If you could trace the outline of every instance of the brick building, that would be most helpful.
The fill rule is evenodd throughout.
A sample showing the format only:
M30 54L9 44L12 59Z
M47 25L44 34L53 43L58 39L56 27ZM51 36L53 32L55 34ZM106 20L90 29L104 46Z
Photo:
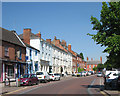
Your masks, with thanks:
M71 44L69 44L68 47L68 51L72 53L72 73L76 73L78 68L77 62L78 64L77 59L77 53L71 50Z
M0 46L0 54L1 52L0 59L0 69L1 67L0 74L0 81L4 81L6 77L7 78L8 77L14 80L15 80L15 78L20 76L20 75L25 73L26 69L25 71L26 65L25 60L26 48L24 44L20 39L15 31L9 31L5 29L1 28L0 29L0 33L2 34L2 38L0 40L1 42L2 40L2 44Z
M87 56L87 60L85 64L86 70L87 71L93 71L93 69L95 66L96 68L98 64L102 64L102 57L100 57L100 60L93 60L93 59L92 57L90 61Z

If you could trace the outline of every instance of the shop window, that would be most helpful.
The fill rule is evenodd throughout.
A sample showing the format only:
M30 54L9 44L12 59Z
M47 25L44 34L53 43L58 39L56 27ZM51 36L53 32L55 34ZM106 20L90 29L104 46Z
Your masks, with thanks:
M13 77L14 77L14 66L12 65L8 65L8 76Z

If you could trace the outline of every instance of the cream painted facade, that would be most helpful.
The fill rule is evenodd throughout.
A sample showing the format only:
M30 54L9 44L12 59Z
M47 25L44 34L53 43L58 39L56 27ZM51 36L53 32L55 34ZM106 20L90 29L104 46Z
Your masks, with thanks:
M52 72L55 73L61 73L65 75L67 73L68 74L72 74L72 54L63 50L59 48L54 45L52 45Z

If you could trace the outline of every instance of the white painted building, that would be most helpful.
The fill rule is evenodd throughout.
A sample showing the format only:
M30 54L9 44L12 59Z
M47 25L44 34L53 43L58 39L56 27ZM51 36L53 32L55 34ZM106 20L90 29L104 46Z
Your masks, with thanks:
M34 47L40 51L40 71L45 71L50 72L53 70L51 69L52 63L52 45L44 40L42 39L41 38L41 34L39 33L37 34L40 34L40 37L35 37L34 35L34 37L30 39L30 45Z
M27 73L31 74L32 72L34 74L38 71L40 71L40 51L31 46L27 44L26 45L26 62L28 63L27 70L28 68Z
M52 63L53 67L52 65L53 73L61 73L65 75L67 73L68 74L72 74L72 57L71 53L67 52L60 48L54 45L52 45L53 50L52 51L52 61L53 65Z

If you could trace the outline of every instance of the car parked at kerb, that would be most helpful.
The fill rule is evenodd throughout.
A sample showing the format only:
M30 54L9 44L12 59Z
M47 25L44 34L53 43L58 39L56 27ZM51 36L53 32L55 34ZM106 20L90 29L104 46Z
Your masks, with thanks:
M23 75L20 79L20 85L29 85L38 84L39 82L37 77L36 74L27 74Z
M50 77L50 80L60 80L60 74L56 73L49 73Z

